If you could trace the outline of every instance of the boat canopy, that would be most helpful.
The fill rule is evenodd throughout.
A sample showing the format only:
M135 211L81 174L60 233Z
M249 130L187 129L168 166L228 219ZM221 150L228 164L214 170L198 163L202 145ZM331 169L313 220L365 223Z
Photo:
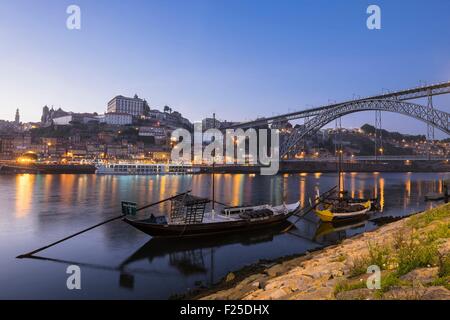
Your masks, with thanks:
M211 201L208 199L194 196L187 193L175 197L171 200L170 223L177 224L181 223L185 224L189 224L202 223L203 221L206 205Z

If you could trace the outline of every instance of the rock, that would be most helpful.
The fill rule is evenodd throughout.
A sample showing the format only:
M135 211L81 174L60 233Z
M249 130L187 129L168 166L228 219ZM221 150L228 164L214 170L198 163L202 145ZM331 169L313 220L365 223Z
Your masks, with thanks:
M254 274L249 276L243 280L242 281L241 283L244 284L249 284L254 282L260 278L264 277L264 275L260 274Z
M442 286L424 288L426 287L404 287L396 288L390 291L383 295L383 299L404 300L450 300L450 290L449 290Z
M333 295L333 289L331 288L326 288L322 287L317 289L316 289L309 292L300 292L290 295L289 299L294 300L330 300L334 298Z
M426 290L424 287L396 287L383 294L383 299L388 300L421 300Z
M361 289L356 289L354 290L341 292L336 295L336 299L341 300L370 300L374 299L374 291L366 288L359 288Z
M264 290L268 291L272 291L279 288L283 286L284 281L276 278L274 280L270 280L265 284L264 289Z
M286 268L279 264L275 265L266 270L265 273L271 277L274 277L282 274L287 271Z
M421 299L424 300L450 300L450 290L446 289L445 287L439 286L437 287L433 287L427 288L426 292L423 295Z
M315 279L323 278L325 275L327 280L328 280L330 275L333 275L333 277L338 277L343 275L343 271L342 271L345 265L341 262L330 262L314 266L311 268L311 272L308 273L308 275Z
M281 300L285 295L286 297L286 293L285 291L281 289L277 289L269 294L269 299L276 300Z
M235 278L235 274L233 272L229 272L231 273L228 273L226 277L225 282L230 282L234 280Z
M246 285L242 287L240 287L237 291L236 289L229 291L231 292L227 295L226 299L231 300L240 300L249 295L255 291L259 289L255 287L250 285Z
M445 255L449 255L450 253L450 239L446 239L446 241L440 245L438 249L440 254L444 256Z
M296 285L298 289L302 291L309 287L313 282L313 278L304 275L300 275L296 280Z
M407 274L400 277L401 280L408 281L412 283L416 283L418 282L425 285L431 283L437 277L438 273L438 268L436 267L432 267L434 268L422 268L416 269L412 271Z

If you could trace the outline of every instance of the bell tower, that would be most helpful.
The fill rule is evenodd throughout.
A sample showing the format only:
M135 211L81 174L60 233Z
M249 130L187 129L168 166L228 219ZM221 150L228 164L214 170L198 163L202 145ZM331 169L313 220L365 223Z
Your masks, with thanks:
M20 116L19 109L16 110L15 119L15 124L20 124Z

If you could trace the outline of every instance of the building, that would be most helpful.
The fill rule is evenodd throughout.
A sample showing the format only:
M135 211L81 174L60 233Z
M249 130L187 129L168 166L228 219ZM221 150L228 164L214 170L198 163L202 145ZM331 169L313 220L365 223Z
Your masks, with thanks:
M0 159L12 159L14 154L14 137L10 135L3 135L5 136L0 136Z
M52 124L52 120L55 118L66 116L72 114L69 112L67 112L59 108L56 110L52 107L50 110L47 105L43 107L43 108L41 120L41 124L45 126L49 126Z
M127 113L113 112L109 112L105 114L105 120L106 124L111 125L130 125L133 123L133 119L132 115Z
M167 136L166 131L166 129L161 127L140 127L139 130L139 136L144 136L161 137L165 137Z
M139 130L139 136L144 137L150 137L154 138L155 145L156 144L165 144L167 141L168 132L165 128L161 127L140 127Z
M107 145L107 156L110 158L125 158L129 157L128 150L128 146L117 145L113 144L115 145Z
M81 113L81 114L74 113L72 114L66 115L54 118L52 120L54 125L64 126L65 125L70 125L76 123L84 124L93 123L97 123L104 122L104 121L103 117L95 114L85 114Z
M0 135L0 158L9 160L14 159L26 152L31 151L32 146L31 135L27 133L16 133L14 134L10 134Z
M214 128L218 129L221 127L221 123L219 120L212 118L206 118L202 120L202 126L203 130L206 130Z
M125 97L120 95L115 97L110 101L108 102L107 111L109 113L122 113L129 114L134 116L138 116L138 117L146 115L148 113L149 109L147 102L143 99L140 99L136 94L133 98Z

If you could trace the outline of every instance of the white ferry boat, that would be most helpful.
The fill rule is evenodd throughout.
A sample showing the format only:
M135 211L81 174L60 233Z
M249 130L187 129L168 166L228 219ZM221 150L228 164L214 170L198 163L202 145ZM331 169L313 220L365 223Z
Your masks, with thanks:
M100 164L96 166L97 169L96 174L115 175L142 175L175 174L192 174L200 172L200 168L196 168L189 164L155 164L133 163L110 163L106 164Z

